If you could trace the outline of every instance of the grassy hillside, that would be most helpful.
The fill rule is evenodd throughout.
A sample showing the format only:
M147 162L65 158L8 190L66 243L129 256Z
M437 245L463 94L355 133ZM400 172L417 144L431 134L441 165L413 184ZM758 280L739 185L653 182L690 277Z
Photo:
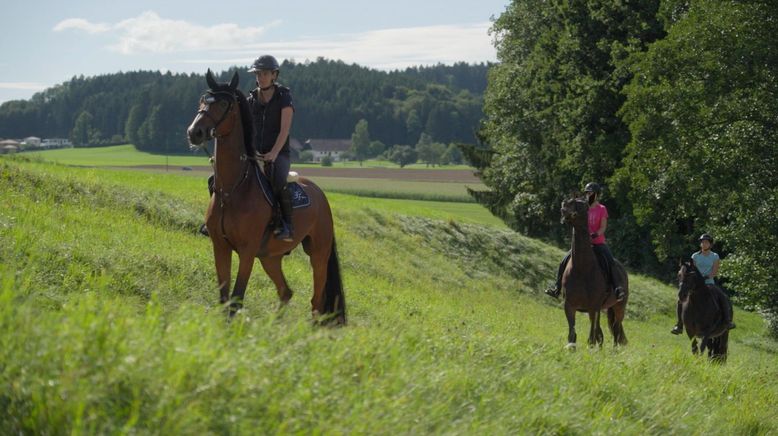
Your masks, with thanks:
M0 434L41 433L265 434L269 433L446 434L587 433L665 434L670 433L765 434L778 432L773 408L778 400L778 345L766 338L761 318L738 310L727 365L716 365L690 355L688 340L670 335L675 290L651 279L634 277L626 330L630 346L565 352L566 324L560 305L538 291L551 277L562 252L496 226L480 224L477 213L460 218L456 210L440 211L429 202L404 206L340 194L331 195L351 324L341 329L315 328L309 322L310 270L300 249L285 260L286 275L296 294L289 306L280 312L271 283L257 267L250 283L244 312L232 322L227 323L218 304L209 240L195 235L205 203L202 181L188 177L75 168L0 158ZM578 316L579 338L587 336L588 320Z

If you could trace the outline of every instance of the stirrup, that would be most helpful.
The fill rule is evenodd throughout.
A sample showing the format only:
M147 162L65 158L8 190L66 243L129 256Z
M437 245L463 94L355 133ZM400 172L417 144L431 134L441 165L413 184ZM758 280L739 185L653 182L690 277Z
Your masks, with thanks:
M289 242L293 241L293 233L290 226L285 223L282 223L282 226L274 231L276 240L277 239Z
M545 294L558 299L561 293L560 289L559 289L555 287L551 287L544 290Z
M675 335L679 335L683 333L683 327L679 325L675 325L671 331L671 333Z
M620 302L623 301L626 296L626 294L623 289L624 288L618 287L617 286L614 290L614 295L616 299L616 301Z

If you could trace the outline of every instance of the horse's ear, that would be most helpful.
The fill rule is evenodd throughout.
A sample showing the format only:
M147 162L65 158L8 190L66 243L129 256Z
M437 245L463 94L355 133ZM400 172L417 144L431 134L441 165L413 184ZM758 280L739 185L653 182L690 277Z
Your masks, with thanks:
M229 84L230 89L234 91L235 90L237 89L238 84L239 80L239 76L237 70L236 70Z
M213 75L213 74L210 69L208 69L206 75L206 80L209 87L212 90L216 89L218 86Z

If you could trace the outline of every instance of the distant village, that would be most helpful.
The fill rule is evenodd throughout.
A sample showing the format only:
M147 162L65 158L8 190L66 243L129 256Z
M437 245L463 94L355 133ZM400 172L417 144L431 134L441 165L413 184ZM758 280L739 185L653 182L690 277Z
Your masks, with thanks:
M0 154L6 154L15 153L20 151L37 150L72 147L72 143L68 139L62 138L47 138L43 139L33 136L21 139L6 139L0 138Z

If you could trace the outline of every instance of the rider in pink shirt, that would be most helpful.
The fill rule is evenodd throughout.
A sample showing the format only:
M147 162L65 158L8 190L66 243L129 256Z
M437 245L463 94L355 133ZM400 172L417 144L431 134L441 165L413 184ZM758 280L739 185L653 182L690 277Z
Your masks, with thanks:
M589 203L588 216L588 229L590 233L592 247L610 285L613 285L615 296L619 302L625 297L623 288L613 275L613 271L612 266L615 261L611 252L606 243L605 232L607 226L608 214L607 209L603 204L599 203L599 197L601 193L601 188L599 184L593 182L586 184L585 191ZM558 270L555 286L545 290L546 294L556 298L560 295L561 289L561 279L571 255L569 251L561 263ZM601 258L604 262L600 262Z

